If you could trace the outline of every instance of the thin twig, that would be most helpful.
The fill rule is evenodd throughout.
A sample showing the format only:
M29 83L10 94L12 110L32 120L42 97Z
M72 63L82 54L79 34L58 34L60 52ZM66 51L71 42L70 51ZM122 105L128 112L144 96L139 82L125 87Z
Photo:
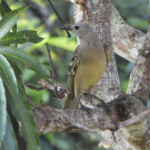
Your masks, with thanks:
M59 20L62 24L65 28L65 26L64 21L63 21L55 8L50 0L48 0L48 2L56 14ZM66 28L66 32L68 36L69 39L71 36L68 30Z
M30 105L36 108L40 108L41 107L33 103L31 99L28 97L27 100Z
M56 76L54 72L54 68L51 56L51 52L48 44L46 43L45 45L47 49L49 60L50 69L51 77L52 79L56 79Z
M43 90L45 88L41 87L39 88L32 85L32 84L25 82L24 81L25 86L31 89L33 89L37 91Z

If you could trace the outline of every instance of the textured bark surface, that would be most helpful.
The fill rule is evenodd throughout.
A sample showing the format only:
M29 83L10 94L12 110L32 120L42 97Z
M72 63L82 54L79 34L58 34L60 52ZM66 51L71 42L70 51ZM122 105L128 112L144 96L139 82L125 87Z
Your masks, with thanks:
M115 99L109 103L103 105L103 104L98 101L97 103L97 107L93 108L88 111L81 109L70 109L62 110L54 108L47 106L39 107L37 106L33 111L34 119L38 129L39 134L44 134L50 132L83 132L87 131L92 132L97 132L107 130L115 131L119 128L125 126L127 126L136 122L141 121L137 115L144 109L144 107L142 103L137 99L131 96L127 95L128 96L123 96ZM141 115L147 115L148 112L150 112L150 109ZM131 118L135 115L136 116L137 116L137 120ZM129 117L131 120L128 121ZM135 106L135 104L139 104Z
M112 42L115 53L128 60L134 63L138 55L138 53L142 46L145 38L145 34L142 32L128 25L121 17L119 13L116 9L116 8L112 6L113 8L111 16L111 28Z
M138 98L146 105L147 103L150 90L150 26L143 46L143 47L140 52L137 60L136 61L130 76L130 79L128 88L127 93L136 96Z

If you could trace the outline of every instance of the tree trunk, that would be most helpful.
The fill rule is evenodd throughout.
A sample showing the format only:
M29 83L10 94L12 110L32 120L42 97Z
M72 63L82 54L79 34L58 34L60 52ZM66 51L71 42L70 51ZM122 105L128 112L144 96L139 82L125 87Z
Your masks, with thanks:
M149 92L150 86L149 88L150 82L150 70L145 71L145 66L150 68L150 61L147 61L147 58L141 54L139 54L139 50L142 46L145 39L145 35L142 32L135 29L124 22L115 8L111 4L110 0L74 0L74 18L75 22L87 22L91 24L99 36L103 43L107 44L111 52L111 61L108 66L106 71L102 79L98 84L95 90L95 92L99 97L109 101L121 94L120 82L117 69L114 53L114 48L116 53L129 60L135 62L135 66L132 74L131 75L128 91L128 93L137 97L146 105ZM122 128L115 132L116 142L113 140L111 131L104 131L100 133L106 141L116 150L128 150L126 149L135 150L143 150L150 149L150 131L149 127L150 123L150 119L145 119L140 122L130 126L126 128ZM145 65L142 70L142 75L140 73L138 76L139 68L141 64ZM142 61L137 60L136 63L135 61L137 57ZM150 44L149 44L146 48L150 48ZM143 77L143 73L146 73L145 77ZM138 94L138 93L142 87L142 91ZM138 82L139 78L141 80Z

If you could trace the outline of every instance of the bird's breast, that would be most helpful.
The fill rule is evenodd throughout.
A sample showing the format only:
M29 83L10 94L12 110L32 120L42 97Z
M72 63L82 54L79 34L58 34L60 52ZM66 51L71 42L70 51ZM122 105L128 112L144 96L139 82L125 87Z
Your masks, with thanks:
M99 49L95 50L97 51L91 49L88 53L86 49L84 52L85 53L82 53L83 51L79 54L79 60L80 60L79 64L75 77L75 89L77 89L81 80L82 83L81 88L81 92L83 92L86 88L93 87L94 89L95 85L101 77L104 71L105 71L106 65L106 58L104 52ZM76 91L75 94L76 96Z

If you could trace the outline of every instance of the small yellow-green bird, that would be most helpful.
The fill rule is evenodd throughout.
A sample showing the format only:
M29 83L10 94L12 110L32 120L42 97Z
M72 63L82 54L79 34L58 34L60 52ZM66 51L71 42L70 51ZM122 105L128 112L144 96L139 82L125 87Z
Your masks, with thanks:
M99 81L103 74L105 70L109 60L109 53L107 48L104 48L102 41L98 38L97 34L94 31L90 24L86 23L77 23L77 24L69 26L65 26L67 27L63 28L72 31L78 38L78 45L72 58L69 66L69 70L68 75L69 75L68 80L68 94L64 105L64 109L73 108L75 107L75 103L78 96L79 87L80 85L80 94L82 94L86 91L91 95L96 84Z

